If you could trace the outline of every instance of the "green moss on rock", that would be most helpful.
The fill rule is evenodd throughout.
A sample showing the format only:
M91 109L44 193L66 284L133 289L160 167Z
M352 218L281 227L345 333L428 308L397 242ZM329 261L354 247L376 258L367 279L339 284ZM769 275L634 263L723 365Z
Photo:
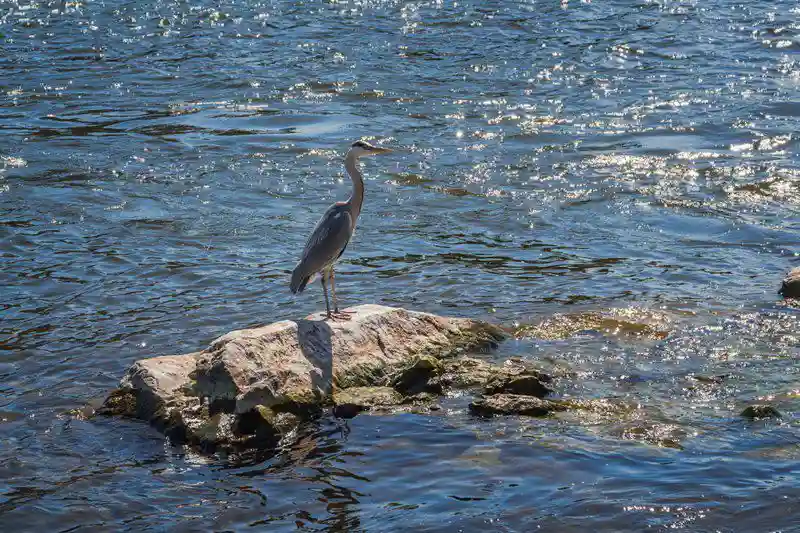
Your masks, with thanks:
M138 416L138 403L136 391L135 390L123 388L113 390L101 407L97 410L96 414L101 415L108 415L130 417L134 418Z

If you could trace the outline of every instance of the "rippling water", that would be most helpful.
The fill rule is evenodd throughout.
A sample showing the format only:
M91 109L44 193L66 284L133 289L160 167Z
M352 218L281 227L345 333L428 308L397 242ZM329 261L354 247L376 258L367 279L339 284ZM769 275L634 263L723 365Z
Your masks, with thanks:
M671 1L220 1L14 1L0 1L0 439L0 529L9 531L276 530L335 531L590 531L595 530L798 531L800 480L800 313L775 295L781 279L800 254L800 10L795 2ZM78 420L64 414L102 397L136 358L196 350L227 330L307 314L323 305L317 287L294 300L288 292L288 274L311 227L328 204L350 194L340 161L349 143L361 136L397 149L393 155L366 161L367 197L357 236L339 269L340 296L349 304L375 302L520 326L520 339L503 344L495 357L520 356L566 370L557 393L589 398L616 397L640 406L636 418L475 419L466 414L467 397L446 398L432 415L360 416L347 425L324 419L279 454L232 461L169 445L156 430L130 420ZM744 405L769 400L784 414L779 420L749 422L737 416Z

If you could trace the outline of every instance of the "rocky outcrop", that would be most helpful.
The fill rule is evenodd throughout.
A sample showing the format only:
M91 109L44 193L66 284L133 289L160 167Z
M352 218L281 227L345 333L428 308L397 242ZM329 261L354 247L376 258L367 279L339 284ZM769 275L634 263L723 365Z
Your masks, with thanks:
M800 299L800 266L790 271L783 281L782 286L779 292L784 298L796 298Z
M636 408L615 399L552 398L554 380L531 362L518 356L497 364L486 352L507 336L504 330L480 321L444 317L375 305L356 306L349 321L328 321L321 313L298 321L285 321L225 334L200 352L144 359L134 363L97 413L130 417L149 421L174 441L188 443L208 452L217 449L268 448L295 437L298 427L332 408L335 416L348 419L364 412L391 413L450 413L437 403L444 393L452 399L461 397L458 388L474 396L468 410L476 416L554 416L581 421L603 419L625 423L620 436L665 445L677 440L673 432L660 431L660 426L646 427L637 421ZM557 379L572 379L573 373L556 370Z
M359 387L388 387L402 395L421 395L442 392L446 359L466 351L495 346L506 335L501 329L488 323L466 319L446 318L430 314L374 305L364 305L352 309L352 318L347 321L328 321L321 313L298 321L283 321L256 328L231 332L217 339L201 352L144 359L134 363L122 380L119 389L110 395L98 413L130 416L149 421L174 439L206 447L276 443L294 430L299 423L313 416L332 401L332 392ZM385 390L372 390L372 399L366 401L363 394L339 400L341 405L351 405L351 411L396 401L397 397Z

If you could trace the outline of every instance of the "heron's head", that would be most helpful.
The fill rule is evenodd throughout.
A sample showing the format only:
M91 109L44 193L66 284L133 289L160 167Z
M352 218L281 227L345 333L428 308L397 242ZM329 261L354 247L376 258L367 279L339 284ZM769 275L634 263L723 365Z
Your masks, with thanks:
M361 140L359 140L352 144L348 154L357 158L367 156L371 156L391 152L391 150L375 146Z

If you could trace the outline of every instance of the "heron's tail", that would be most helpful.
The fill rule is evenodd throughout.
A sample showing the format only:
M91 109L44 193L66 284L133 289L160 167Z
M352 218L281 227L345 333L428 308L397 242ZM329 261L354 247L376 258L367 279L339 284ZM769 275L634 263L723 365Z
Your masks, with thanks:
M309 282L312 276L302 272L299 264L293 271L291 280L290 285L291 292L295 294L302 293L305 288Z

